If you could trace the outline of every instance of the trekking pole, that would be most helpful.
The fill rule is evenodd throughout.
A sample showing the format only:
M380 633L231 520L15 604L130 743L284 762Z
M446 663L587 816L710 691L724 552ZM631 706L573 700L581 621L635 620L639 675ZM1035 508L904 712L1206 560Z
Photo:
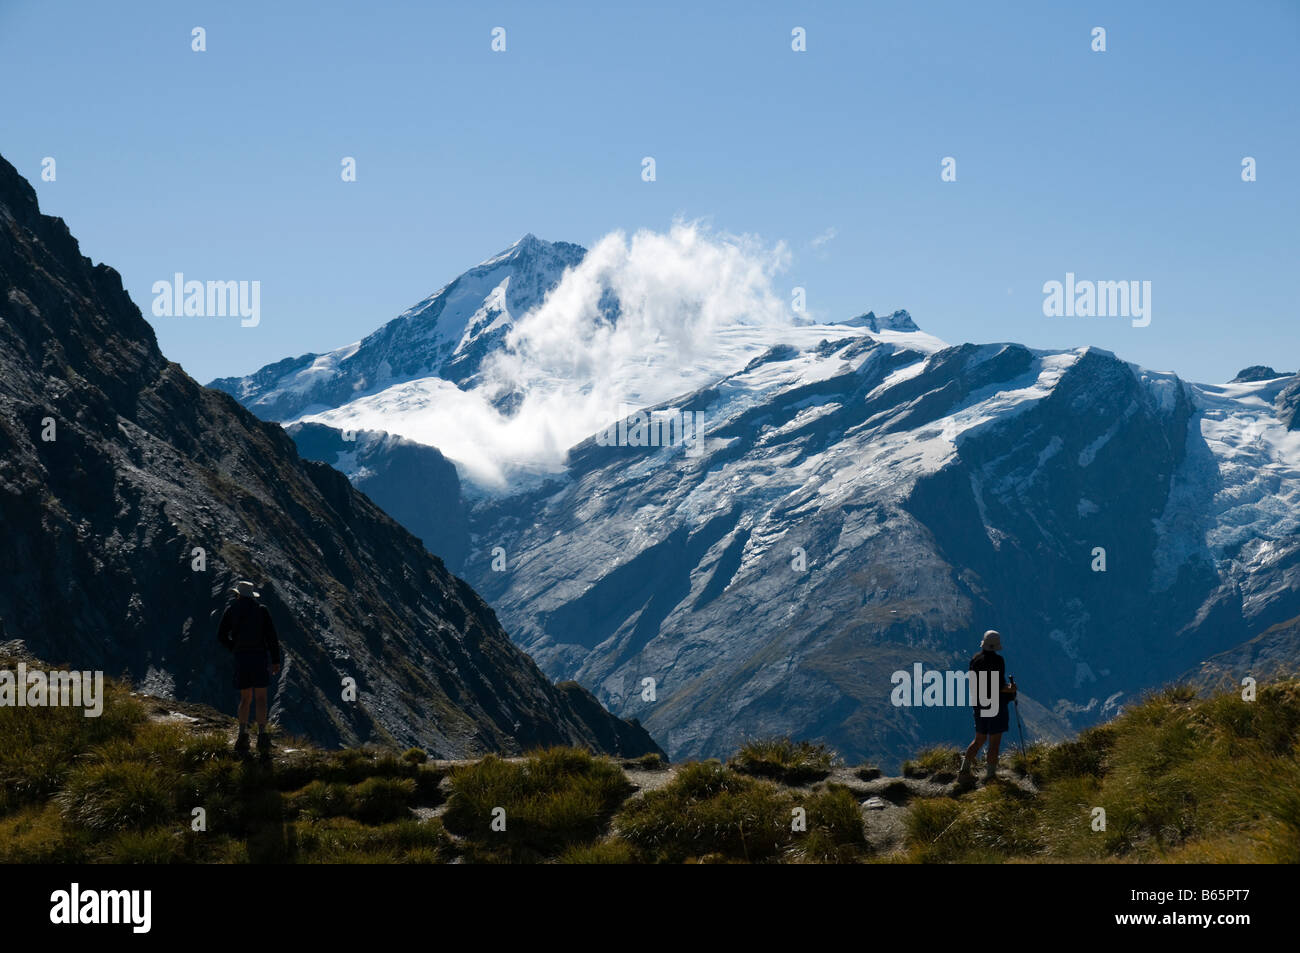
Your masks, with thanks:
M1023 731L1023 724L1019 714L1018 703L1018 697L1013 700L1018 728L1020 747L1025 765L1026 771L1028 771L1028 763L1027 756L1024 744ZM1014 676L1010 676L1010 681L1013 687L1015 683Z

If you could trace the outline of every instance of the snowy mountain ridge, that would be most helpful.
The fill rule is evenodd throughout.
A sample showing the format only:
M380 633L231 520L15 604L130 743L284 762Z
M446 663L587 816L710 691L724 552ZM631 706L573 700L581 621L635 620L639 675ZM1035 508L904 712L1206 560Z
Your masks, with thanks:
M964 668L978 633L992 626L1006 633L1032 735L1057 738L1110 715L1143 690L1213 659L1249 658L1235 647L1300 613L1300 380L1252 367L1228 385L1201 385L1137 366L1095 346L1048 350L1008 343L947 345L900 312L822 325L803 320L714 323L692 334L642 333L615 365L546 365L505 402L490 367L516 343L508 331L485 347L475 377L414 376L362 393L341 388L334 404L299 407L294 419L330 451L319 457L365 483L383 468L385 508L423 525L429 485L453 486L443 455L460 475L454 534L433 525L422 534L462 558L449 564L486 597L512 636L552 678L575 678L619 716L639 718L674 757L714 755L763 733L822 738L849 757L877 757L966 731L964 713L892 707L889 674L916 664ZM704 422L702 453L677 446L603 446L597 432L641 408L690 412ZM484 281L472 287L450 356L495 332L492 301L503 297L515 328L524 317L508 299L519 277L485 266ZM351 430L401 435L403 463L372 439L362 455L318 435ZM434 296L404 314L406 339L451 339L435 329ZM373 366L385 340L372 335L348 360ZM615 300L589 330L602 334L629 312ZM642 698L647 676L658 686L653 701Z
M516 317L534 308L567 270L581 260L586 251L576 244L544 242L529 233L503 251L471 269L405 311L362 340L323 354L309 354L276 362L246 377L217 379L207 386L227 392L263 418L289 422L406 381L432 376L459 385L473 378L485 356L501 343Z

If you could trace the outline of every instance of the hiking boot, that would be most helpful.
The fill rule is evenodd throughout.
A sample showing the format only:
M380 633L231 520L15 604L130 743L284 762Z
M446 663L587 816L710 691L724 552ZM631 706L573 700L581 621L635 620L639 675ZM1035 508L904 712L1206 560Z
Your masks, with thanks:
M969 761L965 755L962 755L958 773L959 776L967 776L973 774L973 763Z
M985 771L984 778L985 782L997 779L997 774L996 767L992 765L988 765Z
M271 741L269 731L264 730L259 732L257 747L260 753L268 753L271 749Z
M250 745L249 736L246 731L241 731L238 736L234 746L234 751L239 754L246 754L249 750Z

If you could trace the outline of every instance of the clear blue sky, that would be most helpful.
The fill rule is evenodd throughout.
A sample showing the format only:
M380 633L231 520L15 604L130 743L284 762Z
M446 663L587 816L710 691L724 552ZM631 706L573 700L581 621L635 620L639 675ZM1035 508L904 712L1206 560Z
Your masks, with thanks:
M589 245L612 229L666 228L675 216L707 218L716 229L788 242L795 257L781 284L806 286L809 307L823 319L906 307L922 327L952 342L1010 340L1048 347L1097 344L1147 366L1215 382L1254 362L1296 370L1300 215L1300 5L1293 0L1204 3L600 3L135 2L0 0L0 151L36 185L44 211L64 217L90 257L116 266L168 353L201 381L357 339L525 232ZM1152 324L1134 329L1126 319L1044 318L1042 284L1070 270L1082 278L1151 280ZM179 270L194 278L262 281L262 322L150 317L151 286ZM340 181L342 156L357 157L358 182ZM940 182L941 157L957 158L957 183ZM191 52L191 27L207 29L207 53ZM42 157L56 157L58 181L40 182ZM642 156L657 158L658 181L640 180ZM1242 183L1239 163L1255 156L1259 181ZM492 27L507 28L507 52L490 51ZM1090 50L1092 27L1106 27L1108 52ZM790 50L792 27L807 29L807 53Z

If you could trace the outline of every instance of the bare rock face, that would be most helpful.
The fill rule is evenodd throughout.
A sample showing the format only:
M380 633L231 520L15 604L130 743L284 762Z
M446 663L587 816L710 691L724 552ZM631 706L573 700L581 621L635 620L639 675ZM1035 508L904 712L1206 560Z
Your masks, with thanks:
M1292 376L1292 372L1278 372L1269 366L1261 365L1253 365L1241 370L1230 383L1240 383L1257 382Z
M659 750L644 729L612 717L588 694L552 684L512 641L475 591L331 467L303 459L281 427L260 421L226 394L201 387L160 353L153 333L112 268L85 259L63 220L41 215L33 189L0 157L0 524L0 627L45 659L166 686L178 697L227 709L234 703L228 659L215 641L216 624L234 579L254 579L277 624L287 660L274 695L273 716L287 729L323 744L375 741L419 746L447 758L566 742L626 756ZM341 686L354 678L358 698L345 702Z

